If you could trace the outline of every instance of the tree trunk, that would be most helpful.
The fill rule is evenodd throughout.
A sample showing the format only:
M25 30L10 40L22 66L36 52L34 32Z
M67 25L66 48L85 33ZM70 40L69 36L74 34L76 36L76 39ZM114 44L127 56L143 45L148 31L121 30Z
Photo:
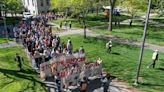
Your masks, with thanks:
M17 17L17 13L15 11L15 17Z
M13 18L13 13L11 13L11 14Z
M83 20L83 24L84 32L84 40L86 37L86 25L85 20Z
M109 17L109 23L108 30L111 31L112 31L112 23L113 11L113 7L111 6Z
M0 17L2 17L2 12L0 7Z
M97 5L96 10L96 16L98 16L99 11L99 7Z
M131 28L132 26L133 20L133 16L132 14L131 19L129 25Z
M131 18L129 26L132 27L132 24L133 22Z
M5 11L5 18L7 15L7 11Z

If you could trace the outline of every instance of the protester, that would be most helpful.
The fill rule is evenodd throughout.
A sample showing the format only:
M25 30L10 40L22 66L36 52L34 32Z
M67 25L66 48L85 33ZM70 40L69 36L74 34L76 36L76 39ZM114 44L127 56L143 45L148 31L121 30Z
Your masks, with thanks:
M152 63L146 68L150 68L152 66L154 69L156 64L156 63L158 59L159 53L158 55L158 50L155 50L152 56Z
M85 51L82 45L79 50L79 54L82 55L82 54L85 55Z
M52 28L53 27L49 26L48 33L51 34L52 34Z
M38 68L39 69L41 62L41 57L39 51L35 51L33 56L34 56L35 61L37 69Z
M86 92L88 84L88 81L86 77L83 77L83 80L80 81L80 92Z
M109 82L106 76L106 74L103 74L101 79L103 90L103 92L108 92L109 84Z
M22 70L23 58L17 53L16 52L15 61L19 62L18 63L19 71L23 71Z
M65 28L67 28L67 21L65 21L64 24Z
M107 43L106 44L107 52L110 53L112 48L112 41L111 40Z
M67 49L69 54L71 54L73 49L72 41L69 39L68 38L67 45Z

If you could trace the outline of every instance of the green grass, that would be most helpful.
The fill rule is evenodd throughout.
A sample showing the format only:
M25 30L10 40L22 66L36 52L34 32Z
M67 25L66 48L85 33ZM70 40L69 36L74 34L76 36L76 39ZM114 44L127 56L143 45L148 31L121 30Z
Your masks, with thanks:
M156 17L149 19L159 23L163 24L164 22L164 17Z
M102 14L104 13L99 13L98 16L94 13L92 14L88 14L86 18L86 26L89 27L99 26L103 26L108 24L108 18L107 18ZM78 28L82 28L83 26L83 24L82 23L78 23L80 22L74 18L68 18L67 21L71 21L72 23L72 27ZM114 16L113 19L115 21L120 21L120 22L129 18L128 16L122 15L120 16ZM59 19L61 20L57 20L53 21L54 23L59 24L62 22L63 23L64 23L64 19Z
M102 34L111 35L115 36L116 37L125 38L131 40L140 41L143 33L143 28L145 27L140 26L136 26L130 27L127 25L122 25L118 26L114 26L113 31L111 32L107 30L107 27L104 27L97 29L91 31ZM147 39L146 37L146 42L149 43L159 45L164 46L164 31L163 29L164 27L149 27L148 30Z
M107 71L118 78L119 79L129 83L129 85L132 85L134 82L136 72L138 61L139 48L132 46L120 44L113 42L112 54L109 54L106 52L105 43L109 41L101 39L87 37L87 39L83 39L83 36L77 35L70 35L72 36L67 36L61 37L62 41L64 41L66 42L68 37L70 37L72 41L74 49L74 50L78 49L82 44L84 48L85 48L87 60L89 61L93 61L97 59L99 56L103 61L103 66L105 69ZM151 69L146 68L151 62L151 58L153 51L149 50L144 50L143 62L142 63L140 75L140 80L139 80L141 84L137 87L139 89L146 92L163 92L164 88L163 85L164 87L163 81L164 83L164 73L162 69L164 69L164 54L160 53L159 56L159 61L157 62L156 69Z
M62 29L55 27L57 28L53 28L51 29L55 32L62 32L67 31Z
M0 38L0 44L5 43L7 43L9 41L13 41L12 37L11 39L10 37L7 41L7 38Z
M11 48L6 48L0 49L0 92L46 92L44 88L42 83L39 81L38 74L32 70L30 66L29 65L29 60L26 59L24 55L24 49L21 47L9 47ZM20 53L23 56L25 60L23 64L23 69L25 69L21 72L18 72L19 68L18 69L17 63L18 62L14 61L15 54L16 52Z

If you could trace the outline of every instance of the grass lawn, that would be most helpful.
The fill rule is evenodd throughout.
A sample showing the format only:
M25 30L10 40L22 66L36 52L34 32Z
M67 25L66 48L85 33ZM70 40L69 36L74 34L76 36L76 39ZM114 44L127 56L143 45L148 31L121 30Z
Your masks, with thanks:
M161 23L161 24L164 23L164 17L156 17L149 19L152 20L156 22Z
M24 53L24 49L21 47L8 47L10 48L6 48L0 49L0 92L45 92L47 91L43 88L43 84L39 81L38 74L32 70L31 71L31 67L29 65L29 61L25 58ZM20 53L24 58L25 59L24 61L23 66L24 70L22 72L18 72L19 68L17 66L17 62L14 61L15 54L16 52Z
M96 13L90 13L92 14L88 14L86 18L87 21L86 22L87 27L102 26L109 24L108 23L108 18L107 18L102 14L104 13L99 13L97 17ZM68 18L67 21L71 21L72 23L72 27L78 28L82 28L83 27L82 22L80 25L79 21L74 18ZM127 19L130 17L123 15L119 16L115 16L114 15L113 20L118 21L122 21ZM63 23L64 23L64 19L59 19L61 20L57 20L53 21L54 23L59 24L62 22Z
M130 27L127 25L121 25L119 26L113 26L113 31L111 32L107 30L107 27L104 27L93 30L92 31L97 33L109 35L112 35L116 37L125 38L131 40L140 41L143 33L143 28L145 27L140 26L136 26ZM159 45L164 46L164 31L163 29L164 27L149 27L148 30L147 39L146 37L146 42L149 43Z
M56 27L51 29L54 31L52 32L62 32L67 31Z
M0 45L2 43L6 43L7 41L7 39L5 38L0 38ZM15 39L9 38L8 42L9 41L13 41Z
M77 35L71 35L71 36L67 36L61 37L62 41L64 41L66 42L68 38L69 37L71 38L73 44L74 50L78 49L82 44L85 49L88 61L92 61L99 57L103 60L103 66L105 69L107 71L118 78L119 79L129 83L129 85L132 85L134 82L136 72L138 61L139 48L132 46L115 43L113 42L112 54L108 54L106 51L105 44L109 41L102 39L100 39L89 37L87 39L83 39L83 36ZM163 92L164 88L164 83L163 85L164 79L164 71L163 73L164 65L164 54L160 53L159 56L159 61L157 62L156 69L151 69L146 68L151 62L151 58L153 51L149 50L145 50L144 53L143 60L141 68L140 76L139 80L141 84L138 86L138 90L139 89L146 92Z

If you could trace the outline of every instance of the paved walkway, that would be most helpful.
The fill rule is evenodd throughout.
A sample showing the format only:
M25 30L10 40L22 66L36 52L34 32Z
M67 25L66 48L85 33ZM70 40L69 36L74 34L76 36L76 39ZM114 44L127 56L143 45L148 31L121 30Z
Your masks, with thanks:
M0 44L0 48L5 48L14 46L18 46L19 45L15 42L7 42L9 43L4 43Z
M141 47L139 46L141 46L141 42L132 41L127 39L119 38L114 37L110 35L99 34L92 32L89 30L87 30L86 34L88 35L86 36L96 37L105 39L114 41L115 42L121 43L124 44L133 45ZM84 33L83 29L77 28L73 28L71 29L67 29L68 31L56 33L57 35L62 36L74 34L78 34L83 35L83 31ZM147 43L145 43L145 48L152 50L154 50L158 49L160 53L161 52L164 53L164 46L160 46ZM54 25L55 25L55 27L59 25L57 25L52 23L49 24ZM65 28L64 26L63 28Z
M124 85L126 84L122 82L118 82L117 80L113 80L110 84L109 87L108 92L140 92L135 89L135 88L125 86L128 84ZM103 92L103 87L102 89L100 79L94 79L92 80L91 80L89 84L86 92ZM46 87L48 91L49 92L56 92L57 88L57 84L53 82L52 81L51 77L50 80L44 82ZM71 91L74 92L80 92L77 90L79 89L75 87L75 89Z

